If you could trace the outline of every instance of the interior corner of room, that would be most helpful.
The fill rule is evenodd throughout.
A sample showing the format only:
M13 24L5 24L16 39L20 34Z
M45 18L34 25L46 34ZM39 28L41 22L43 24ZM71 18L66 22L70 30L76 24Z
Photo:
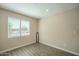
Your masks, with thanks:
M28 3L24 4L15 4L9 5L9 3L7 4L3 3L5 4L0 4L0 33L0 53L3 53L9 51L25 46L30 45L36 43L40 43L35 45L38 46L39 44L43 44L60 50L65 51L72 54L77 55L79 55L79 4L72 4L74 3L66 4L68 3L63 4L43 3L42 4L38 3L39 4L32 3L26 4ZM19 5L23 7L18 7ZM22 9L23 8L25 9ZM39 56L39 53L38 54Z

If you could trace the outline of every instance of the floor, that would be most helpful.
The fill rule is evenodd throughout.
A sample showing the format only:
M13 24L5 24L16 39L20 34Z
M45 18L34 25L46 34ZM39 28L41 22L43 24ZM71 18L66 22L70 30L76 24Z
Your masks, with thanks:
M58 49L50 47L46 45L40 43L37 43L33 44L19 48L15 49L16 50L9 51L3 54L0 55L7 56L7 55L10 56L74 56L74 55L67 52L62 51Z

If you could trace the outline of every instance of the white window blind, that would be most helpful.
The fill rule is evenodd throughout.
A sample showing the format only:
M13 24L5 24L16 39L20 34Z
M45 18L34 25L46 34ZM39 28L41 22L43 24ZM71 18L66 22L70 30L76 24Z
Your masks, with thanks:
M30 35L30 24L28 20L27 19L23 20L25 19L20 20L19 18L9 16L8 19L8 38L16 37L23 36Z

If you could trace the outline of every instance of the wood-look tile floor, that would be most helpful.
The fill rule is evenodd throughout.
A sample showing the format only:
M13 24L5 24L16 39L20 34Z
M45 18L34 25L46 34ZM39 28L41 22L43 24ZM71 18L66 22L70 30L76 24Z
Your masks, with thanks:
M15 49L16 50L9 51L3 54L3 55L7 56L5 55L12 56L74 56L74 55L67 52L65 52L61 50L54 48L48 46L40 43L36 43L34 44L33 44L19 48Z

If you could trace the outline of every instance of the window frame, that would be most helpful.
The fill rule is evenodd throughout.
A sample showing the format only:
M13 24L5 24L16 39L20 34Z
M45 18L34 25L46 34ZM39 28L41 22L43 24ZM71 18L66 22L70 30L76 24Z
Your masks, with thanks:
M8 38L11 38L22 37L29 35L30 35L30 24L29 18L22 19L12 16L8 16L8 34ZM11 17L19 20L20 25L18 26L21 28L18 29L14 29L12 30L17 30L18 33L19 31L19 36L11 36L11 34L9 32L10 32L9 25L9 17ZM29 31L25 33L27 34L26 35L22 35L22 31L21 27L22 29L21 24L22 26L21 22L22 24L22 20L27 21L29 22L29 26L28 24L29 28L28 29Z

